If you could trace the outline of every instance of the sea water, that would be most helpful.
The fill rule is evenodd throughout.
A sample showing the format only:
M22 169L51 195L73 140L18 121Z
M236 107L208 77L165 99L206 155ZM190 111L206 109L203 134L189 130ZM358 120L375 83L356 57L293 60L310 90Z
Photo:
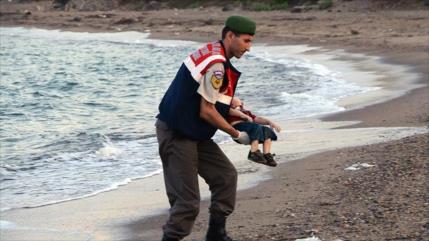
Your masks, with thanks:
M85 197L116 188L133 180L159 174L162 170L158 154L154 125L158 104L184 58L204 44L186 41L148 40L148 34L135 32L107 33L82 33L20 28L0 28L0 122L0 210L37 206ZM335 103L340 98L368 91L369 88L347 83L336 70L328 69L321 64L301 59L288 58L287 53L280 53L272 46L254 46L251 52L232 62L242 73L236 94L244 100L245 106L255 113L278 121L344 110ZM226 142L231 141L226 134L216 134L215 141Z

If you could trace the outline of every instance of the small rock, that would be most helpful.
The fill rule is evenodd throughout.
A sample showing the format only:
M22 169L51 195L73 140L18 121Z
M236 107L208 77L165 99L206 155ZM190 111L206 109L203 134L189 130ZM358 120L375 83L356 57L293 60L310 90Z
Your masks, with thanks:
M296 6L292 8L290 12L293 13L301 13L303 11L303 7L297 6Z
M65 9L65 5L66 5L68 1L66 0L53 0L53 1L52 5L51 5L53 9L58 10L63 10Z
M352 29L350 31L352 35L358 35L359 33L359 31Z
M121 18L121 19L115 22L114 24L122 25L123 24L131 24L136 22L136 20L132 18Z
M82 20L81 17L77 16L76 16L71 20L75 22L80 22Z
M204 24L207 25L213 25L214 21L212 17L207 18L209 19L204 20Z
M234 6L231 4L226 4L222 9L222 11L230 11L234 10Z
M145 6L145 10L160 10L161 8L161 3L158 1L151 1L148 3L149 4Z

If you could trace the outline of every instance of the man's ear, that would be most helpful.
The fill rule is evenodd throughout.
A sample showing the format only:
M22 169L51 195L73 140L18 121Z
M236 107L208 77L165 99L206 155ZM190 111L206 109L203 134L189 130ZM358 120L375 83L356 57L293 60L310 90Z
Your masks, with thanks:
M232 39L235 35L232 31L228 31L226 35L227 40L228 39Z

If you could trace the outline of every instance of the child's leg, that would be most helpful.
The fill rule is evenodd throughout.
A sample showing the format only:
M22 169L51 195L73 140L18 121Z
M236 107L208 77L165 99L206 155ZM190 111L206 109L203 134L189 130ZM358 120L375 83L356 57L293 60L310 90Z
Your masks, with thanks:
M264 154L269 153L270 153L271 146L272 142L271 139L266 139L263 143L263 152Z
M258 140L255 140L251 142L251 150L249 151L254 152L258 150L258 146L259 142Z
M272 142L271 139L266 139L263 144L263 155L264 157L267 161L267 165L275 167L276 165L277 167L277 163L274 159L273 154L270 153L271 145Z
M255 140L251 142L251 149L248 154L248 160L254 161L254 162L263 164L267 165L267 161L265 158L263 153L258 149L259 145L259 141L257 140Z

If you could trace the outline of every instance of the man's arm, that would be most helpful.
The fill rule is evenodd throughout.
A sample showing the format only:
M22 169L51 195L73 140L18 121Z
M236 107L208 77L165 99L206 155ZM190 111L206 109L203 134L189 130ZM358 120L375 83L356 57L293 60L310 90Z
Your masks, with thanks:
M229 124L220 114L216 109L214 105L203 98L201 98L200 107L200 117L212 125L221 130L227 133L233 137L234 138L238 138L240 134L240 132L238 131Z
M233 128L220 114L215 108L215 104L220 94L219 90L222 85L223 81L224 69L223 64L219 63L215 63L209 68L200 82L200 85L197 91L201 96L200 106L200 110L199 117L206 121L215 127L227 133L233 137L233 139L240 143L244 144L248 142L248 135Z

